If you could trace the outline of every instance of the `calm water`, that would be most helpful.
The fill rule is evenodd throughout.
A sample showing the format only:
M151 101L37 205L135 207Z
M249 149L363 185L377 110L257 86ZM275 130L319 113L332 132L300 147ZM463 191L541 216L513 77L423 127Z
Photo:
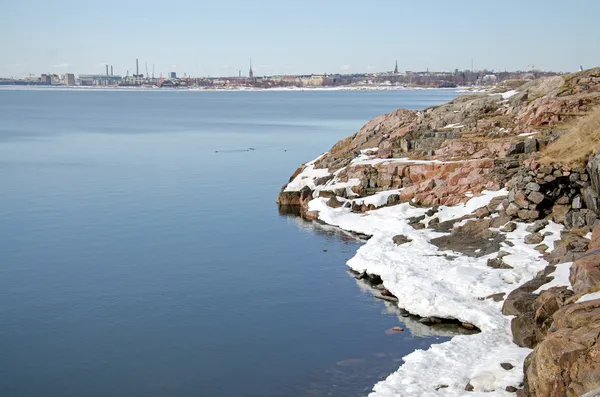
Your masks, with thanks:
M368 119L399 107L422 108L447 101L455 95L452 91L306 92L194 92L162 91L142 92L0 91L0 396L99 396L357 396L399 366L400 356L445 338L437 336L421 337L408 332L388 336L384 331L401 323L398 316L346 273L345 260L354 255L359 241L278 213L274 202L280 187L302 162L316 157L339 139L358 130ZM428 330L406 323L418 334Z

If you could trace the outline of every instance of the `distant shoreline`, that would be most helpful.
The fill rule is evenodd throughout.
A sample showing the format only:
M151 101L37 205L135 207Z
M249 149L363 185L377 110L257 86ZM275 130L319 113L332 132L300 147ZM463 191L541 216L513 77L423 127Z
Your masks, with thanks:
M458 87L450 88L428 87L390 86L385 85L369 86L350 86L328 87L286 87L264 88L241 87L229 88L170 88L148 87L111 87L101 86L97 87L91 86L39 86L17 85L0 85L0 91L100 91L137 91L141 92L152 91L180 91L203 92L254 92L273 91L292 92L315 91L409 91L432 90L457 91L463 92L467 91L471 91L476 87Z

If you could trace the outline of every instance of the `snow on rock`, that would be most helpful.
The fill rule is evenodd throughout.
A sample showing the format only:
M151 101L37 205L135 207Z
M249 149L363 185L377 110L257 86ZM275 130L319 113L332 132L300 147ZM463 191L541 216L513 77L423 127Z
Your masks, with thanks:
M522 133L517 136L521 137L528 137L538 134L538 132L531 132L529 133Z
M486 205L495 197L507 195L508 191L505 189L495 191L483 191L481 196L471 198L467 203L451 207L444 206L440 208L438 215L441 222L462 217L462 216L470 214L477 209ZM468 194L467 197L471 197Z
M579 303L594 300L600 299L600 292L595 292L593 293L589 293L584 295L580 298L578 299L576 303Z
M571 286L569 278L572 262L567 262L556 265L556 270L548 275L555 278L551 281L543 285L532 293L538 294L553 287L558 287L565 286L570 288Z
M517 90L511 90L506 92L505 92L501 94L502 98L505 100L506 100L519 93L518 92Z
M458 123L452 123L454 124L445 125L447 126L440 128L443 129L454 129L466 127L462 124Z
M395 194L399 194L402 189L396 189L394 190L389 190L377 193L363 198L355 199L354 202L358 204L373 205L376 207L380 207L387 204L388 197Z
M496 293L508 292L534 276L548 264L533 247L522 242L527 225L523 224L505 237L515 245L501 248L510 254L503 259L515 267L504 271L487 267L487 261L492 255L476 258L450 252L454 258L449 259L429 241L444 234L427 229L416 230L407 223L407 218L424 215L427 209L412 207L408 202L363 213L353 213L347 208L331 208L326 205L326 199L316 198L309 203L309 211L318 211L320 220L345 230L373 235L347 263L353 270L380 275L386 288L398 298L398 306L414 314L426 317L432 316L453 319L474 324L483 331L479 335L457 336L450 341L432 346L426 351L418 350L404 357L404 363L397 372L375 385L370 397L415 396L478 396L507 396L512 395L503 389L507 386L517 386L522 380L522 367L524 359L531 350L516 346L512 341L510 319L501 314L502 303L483 298ZM438 214L441 221L459 218L489 203L493 197L504 195L507 191L485 192L480 196L474 197L465 204L457 207L440 207ZM559 239L561 227L551 223L545 231L550 232L545 241L549 245ZM391 239L399 233L412 240L398 247ZM516 367L508 372L499 365L506 361ZM473 392L464 391L469 382L474 388ZM447 385L447 388L436 390L438 385Z
M326 153L325 153L313 160L305 164L305 168L287 185L284 191L288 192L295 191L299 191L306 186L314 190L315 188L315 180L319 178L328 176L331 174L328 169L319 169L315 168L315 162L322 158Z

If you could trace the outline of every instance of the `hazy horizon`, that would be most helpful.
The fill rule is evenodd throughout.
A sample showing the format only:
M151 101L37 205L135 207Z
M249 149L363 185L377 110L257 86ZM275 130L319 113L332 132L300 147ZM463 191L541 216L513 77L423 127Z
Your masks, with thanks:
M525 5L515 0L507 0L500 5L471 0L455 3L433 0L424 7L415 3L403 5L390 0L382 0L369 5L353 0L340 5L319 3L313 0L290 5L271 0L212 2L195 3L185 0L168 7L157 1L120 3L110 0L101 3L58 1L50 3L34 0L26 4L16 3L5 4L0 19L0 33L7 38L0 45L4 60L0 66L0 77L47 73L64 73L89 74L104 73L106 64L114 65L114 74L123 75L135 72L135 59L140 58L140 73L146 74L146 62L150 75L154 63L156 76L173 72L195 76L234 76L241 69L246 76L251 57L255 75L380 72L392 70L397 59L400 71L446 71L471 69L472 58L475 70L486 69L497 71L537 69L568 72L600 65L600 54L592 50L600 37L600 31L594 20L600 9L600 3L590 0L573 0L567 8L560 3L531 0Z

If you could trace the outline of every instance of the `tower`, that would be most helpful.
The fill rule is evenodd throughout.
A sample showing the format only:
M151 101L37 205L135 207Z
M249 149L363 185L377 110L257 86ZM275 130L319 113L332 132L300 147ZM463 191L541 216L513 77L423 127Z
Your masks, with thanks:
M394 70L394 74L398 74L398 64L396 59L396 61Z
M249 78L252 79L254 78L253 68L252 70L252 61L250 58Z

